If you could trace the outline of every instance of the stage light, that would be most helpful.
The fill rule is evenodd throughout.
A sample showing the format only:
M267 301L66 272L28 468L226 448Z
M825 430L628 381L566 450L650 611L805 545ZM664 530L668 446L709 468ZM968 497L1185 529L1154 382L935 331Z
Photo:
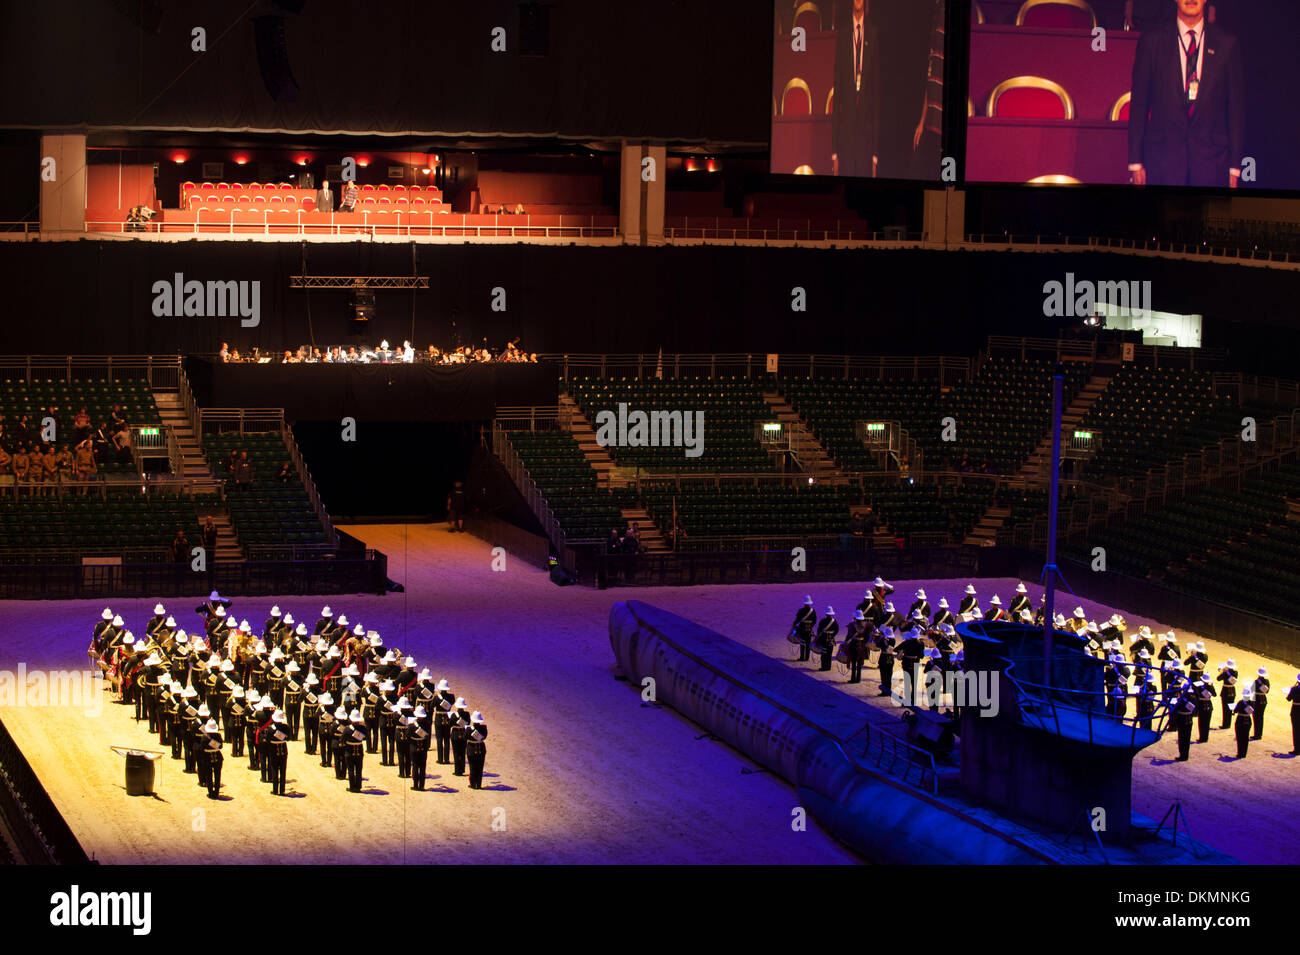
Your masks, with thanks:
M187 156L183 153L175 153L172 157L173 161L178 164L181 164L187 161Z
M815 478L811 477L809 477L807 483L812 486L815 482Z
M236 164L241 166L247 164L248 160L247 156L241 154L234 157L234 161Z
M429 167L425 167L420 170L422 174L428 175L431 171Z
M718 171L717 162L713 159L709 159L706 166L707 172L714 173Z
M687 172L695 172L698 168L695 158L687 158L685 161L685 168Z
M356 160L357 165L363 168L367 167L370 163L370 159L367 157L358 157Z
M295 162L300 166L305 166L309 161L309 157L306 155L301 155L296 158Z

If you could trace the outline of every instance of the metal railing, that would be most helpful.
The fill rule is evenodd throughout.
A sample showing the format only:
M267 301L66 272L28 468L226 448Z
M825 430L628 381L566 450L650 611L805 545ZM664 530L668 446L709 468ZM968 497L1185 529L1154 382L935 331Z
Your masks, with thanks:
M184 415L197 441L201 443L202 433L200 416L187 375L182 366L178 375L178 393Z
M492 448L545 530L549 539L555 547L566 570L572 570L572 556L567 537L556 516L529 472L515 452L508 436L508 430L537 430L535 423L526 428L508 429L502 425L508 423L498 419L492 422Z
M330 549L336 549L339 545L338 533L320 499L316 485L301 453L291 429L283 420L283 411L281 411L282 428L281 434L293 464L303 484L314 511L326 534Z
M989 354L1016 355L1023 360L1031 358L1047 358L1060 362L1097 362L1104 351L1114 352L1118 357L1119 343L1099 343L1094 340L1079 340L1005 336L988 336L987 349ZM1125 363L1143 367L1186 367L1194 370L1198 364L1202 366L1221 364L1229 355L1225 349L1134 345L1134 361Z
M198 408L198 425L196 436L202 446L204 435L237 432L241 434L248 432L283 432L285 425L284 408Z
M767 372L768 355L761 353L569 353L547 353L538 355L540 360L560 364L562 381L580 377L606 378L615 376L641 378L717 377L721 375L737 377L799 377L887 379L893 380L935 378L945 383L956 379L969 380L973 361L965 356L869 356L800 354L778 354L777 373Z
M352 212L365 220L357 223L326 221L316 218L294 222L274 222L264 213L262 221L233 221L233 217L222 222L200 222L197 214L193 222L157 220L147 223L129 223L123 220L86 220L86 232L101 235L121 235L134 239L171 241L176 237L274 236L278 239L334 237L358 238L401 237L409 239L442 238L461 240L501 239L612 239L620 236L618 225L534 225L512 222L527 216L503 215L493 224L439 223L437 213L429 224L378 221L378 216L386 214L367 211ZM247 214L262 210L240 210ZM589 216L572 216L580 220ZM401 215L390 211L387 215ZM333 215L310 213L306 215Z
M165 391L176 390L179 386L183 357L178 355L167 356L137 355L126 356L48 355L25 355L21 356L0 356L0 379L21 380L30 383L37 381L108 381L146 379L152 390Z
M860 758L882 772L909 782L914 770L917 775L917 788L928 788L933 795L937 795L938 787L937 770L933 754L897 736L868 723L861 732L867 736ZM927 776L931 785L926 786Z

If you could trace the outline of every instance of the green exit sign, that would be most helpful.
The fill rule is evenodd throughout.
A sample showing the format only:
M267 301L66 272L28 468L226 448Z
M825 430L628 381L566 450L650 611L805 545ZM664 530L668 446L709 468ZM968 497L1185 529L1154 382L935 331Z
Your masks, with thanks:
M160 434L159 429L155 428L143 428L138 431L141 436L156 436Z
M1092 433L1089 431L1074 431L1074 437L1078 439L1082 439L1089 440L1092 438Z
M882 423L867 423L867 431L884 431L886 426Z

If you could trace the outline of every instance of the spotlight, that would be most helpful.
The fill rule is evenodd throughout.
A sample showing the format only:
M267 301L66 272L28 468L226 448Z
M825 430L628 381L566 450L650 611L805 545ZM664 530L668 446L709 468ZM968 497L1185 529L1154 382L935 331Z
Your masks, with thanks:
M172 157L173 161L178 164L182 164L187 161L187 156L183 153L175 153Z
M241 166L247 164L248 160L248 157L244 155L237 155L234 157L234 161L236 164Z

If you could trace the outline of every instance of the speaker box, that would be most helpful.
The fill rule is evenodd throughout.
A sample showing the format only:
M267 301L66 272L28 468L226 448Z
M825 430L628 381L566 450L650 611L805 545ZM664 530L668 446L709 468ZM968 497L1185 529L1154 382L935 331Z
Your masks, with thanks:
M296 102L301 90L291 72L287 47L284 17L276 15L266 15L253 18L257 57L264 84L275 102Z

